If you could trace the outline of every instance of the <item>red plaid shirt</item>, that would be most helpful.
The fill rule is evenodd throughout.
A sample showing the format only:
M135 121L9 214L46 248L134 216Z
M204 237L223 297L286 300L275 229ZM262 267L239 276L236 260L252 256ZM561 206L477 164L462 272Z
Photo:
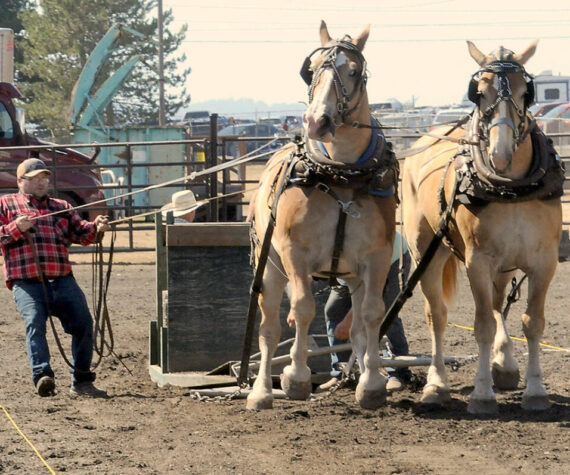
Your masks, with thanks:
M44 277L49 279L69 275L71 271L68 249L72 243L87 245L94 242L96 234L96 227L94 223L82 220L77 212L71 209L71 205L67 201L45 197L39 199L27 194L19 193L0 196L0 245L4 259L3 268L7 286L11 289L11 282L16 279L40 279L40 272L36 266L31 247L25 236L16 226L15 220L18 216L24 214L33 217L50 214L59 210L69 209L69 211L33 221L31 235L36 247L41 267Z

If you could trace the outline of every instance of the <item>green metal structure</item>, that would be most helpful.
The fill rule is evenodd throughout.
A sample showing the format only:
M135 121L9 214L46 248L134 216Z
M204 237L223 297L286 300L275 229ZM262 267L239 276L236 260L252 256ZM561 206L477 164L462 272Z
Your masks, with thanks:
M82 71L73 91L70 112L70 121L75 128L88 128L97 120L102 128L104 125L98 115L105 109L124 82L134 69L140 60L140 56L136 55L109 77L96 92L92 92L97 77L105 64L116 49L119 40L125 31L140 38L144 38L144 34L120 24L110 28L93 50L85 66Z

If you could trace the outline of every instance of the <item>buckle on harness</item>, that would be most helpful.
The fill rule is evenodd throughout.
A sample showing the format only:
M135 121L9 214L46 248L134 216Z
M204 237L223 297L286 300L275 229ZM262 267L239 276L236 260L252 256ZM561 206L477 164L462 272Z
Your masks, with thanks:
M343 212L356 219L360 218L361 217L361 213L360 212L356 210L352 210L351 207L353 203L353 201L343 202L339 200L337 200L337 201Z
M352 210L351 207L354 201L342 202L333 190L331 190L329 186L324 183L320 182L316 184L316 188L325 193L330 195L338 204L343 212L348 215L356 219L361 218L361 213L356 210Z

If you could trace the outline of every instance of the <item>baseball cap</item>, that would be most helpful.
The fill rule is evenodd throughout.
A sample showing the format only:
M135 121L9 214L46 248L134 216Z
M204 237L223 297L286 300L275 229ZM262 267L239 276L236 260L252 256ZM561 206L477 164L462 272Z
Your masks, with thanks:
M38 175L44 173L51 174L51 170L50 172L43 161L35 158L31 158L25 160L18 165L17 170L17 178L30 178Z

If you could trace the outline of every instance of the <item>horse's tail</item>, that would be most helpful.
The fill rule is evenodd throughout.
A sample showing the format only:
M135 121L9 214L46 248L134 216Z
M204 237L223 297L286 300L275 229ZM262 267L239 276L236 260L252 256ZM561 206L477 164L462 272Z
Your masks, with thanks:
M448 305L452 302L456 294L457 276L459 265L458 259L453 255L451 255L446 262L444 266L442 277L443 297L445 304Z

